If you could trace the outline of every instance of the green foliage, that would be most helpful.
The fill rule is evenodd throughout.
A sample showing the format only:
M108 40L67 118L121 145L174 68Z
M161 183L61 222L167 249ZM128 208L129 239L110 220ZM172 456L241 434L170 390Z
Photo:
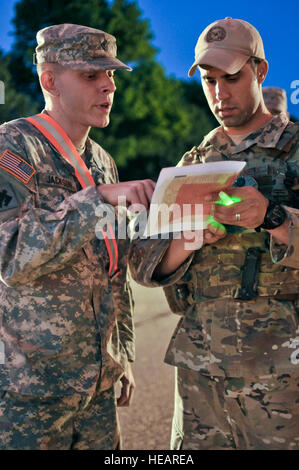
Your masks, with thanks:
M5 103L0 105L0 123L2 123L14 119L18 118L21 116L27 116L36 113L38 109L37 105L31 101L30 97L21 93L15 91L11 77L8 67L8 62L7 57L4 56L3 51L0 50L0 80L4 83L5 91Z
M137 2L132 0L64 0L19 0L16 5L13 23L15 27L15 40L12 49L5 59L5 71L11 75L10 81L14 95L12 101L13 105L7 108L6 113L10 119L16 117L16 110L19 116L33 114L34 104L39 111L43 106L43 100L35 70L32 64L32 57L36 44L36 31L51 24L71 23L82 24L104 30L116 36L118 48L118 57L131 65L134 69L132 73L116 71L116 83L117 87L110 125L104 129L92 129L91 136L103 146L115 159L120 172L121 179L156 178L162 167L175 165L182 155L194 145L198 145L203 137L216 124L209 111L200 85L194 81L187 82L166 76L164 69L156 60L156 50L151 44L153 34L150 30L148 21L142 18Z
M141 13L137 6L136 2L125 0L117 0L111 5L105 0L19 0L15 6L15 15L13 22L15 29L15 41L10 56L10 69L15 81L16 90L27 93L34 97L38 96L41 104L41 96L38 83L32 61L34 50L36 46L36 35L37 31L49 25L67 23L81 24L100 29L115 35L118 40L118 57L125 61L133 62L143 59L153 58L156 50L148 43L152 38L152 34L149 29L148 21L140 19Z
M153 39L153 35L149 28L148 20L141 19L141 13L135 1L123 0L115 0L111 7L108 22L103 29L116 37L118 41L118 53L122 60L130 62L138 62L142 60L149 60L153 59L156 53L156 49L149 43Z
M146 176L157 177L161 168L176 165L182 154L194 145L199 144L203 137L212 127L211 122L204 111L200 108L186 99L189 89L185 82L166 77L163 68L155 62L146 62L139 66L131 73L116 72L116 80L117 90L111 116L111 123L107 129L93 129L91 136L102 143L114 157L123 179L142 178ZM201 86L197 84L197 91L202 94Z

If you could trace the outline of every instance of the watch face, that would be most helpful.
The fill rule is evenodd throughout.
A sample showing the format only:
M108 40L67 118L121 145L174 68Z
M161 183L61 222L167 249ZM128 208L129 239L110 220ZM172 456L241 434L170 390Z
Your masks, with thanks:
M282 225L286 218L286 213L282 206L270 200L269 203L263 224L259 227L269 230L274 229Z

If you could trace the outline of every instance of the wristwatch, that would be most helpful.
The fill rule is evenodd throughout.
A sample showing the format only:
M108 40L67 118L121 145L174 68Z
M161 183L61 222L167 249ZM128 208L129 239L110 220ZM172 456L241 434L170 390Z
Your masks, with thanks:
M271 200L269 200L269 204L267 209L263 223L258 227L257 226L258 229L262 228L268 230L272 230L282 225L285 220L287 216L287 214L283 207L279 204Z

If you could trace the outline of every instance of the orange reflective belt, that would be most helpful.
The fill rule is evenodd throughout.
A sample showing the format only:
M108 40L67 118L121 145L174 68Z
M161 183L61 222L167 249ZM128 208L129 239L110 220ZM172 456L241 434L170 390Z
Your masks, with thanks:
M56 149L73 167L75 171L75 175L83 189L91 185L95 185L93 178L81 157L77 151L71 140L63 129L53 118L46 114L42 113L31 117L26 118L26 120L36 127L50 142ZM102 232L109 258L109 275L111 279L119 273L118 268L118 249L113 229L111 225L107 225L108 234L106 230L102 229Z

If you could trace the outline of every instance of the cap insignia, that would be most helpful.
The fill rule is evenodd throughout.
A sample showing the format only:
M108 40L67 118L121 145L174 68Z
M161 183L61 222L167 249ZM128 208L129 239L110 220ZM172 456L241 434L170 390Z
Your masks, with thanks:
M226 32L224 28L220 26L213 26L208 32L206 36L206 40L210 43L210 42L221 41L226 37Z

